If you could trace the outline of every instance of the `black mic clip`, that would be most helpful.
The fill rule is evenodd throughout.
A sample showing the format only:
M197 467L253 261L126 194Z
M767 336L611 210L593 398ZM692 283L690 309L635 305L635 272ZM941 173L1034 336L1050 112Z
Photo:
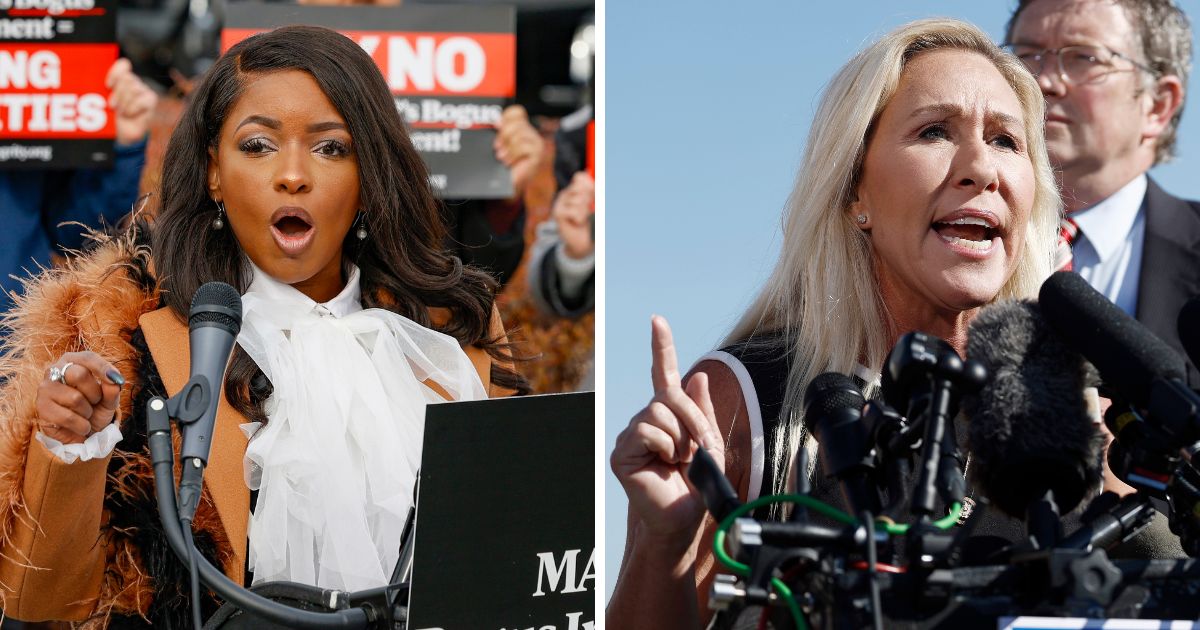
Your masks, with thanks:
M212 384L204 374L194 374L178 393L166 401L166 409L170 417L181 424L190 424L200 419L209 405L214 394Z
M198 420L209 406L213 393L211 384L205 375L198 374L193 376L177 394L166 399L160 396L154 396L147 403L147 430L152 442L155 435L165 435L167 450L163 453L172 455L170 437L170 422L174 420L182 425L192 423Z
M181 391L167 401L167 409L169 416L177 421L181 427L197 422L210 407L213 398L216 394L210 381L204 374L193 374ZM179 515L186 523L191 521L198 506L202 489L203 471L207 462L198 457L186 457L182 458L184 464L179 491ZM201 435L197 439L204 440L209 436Z

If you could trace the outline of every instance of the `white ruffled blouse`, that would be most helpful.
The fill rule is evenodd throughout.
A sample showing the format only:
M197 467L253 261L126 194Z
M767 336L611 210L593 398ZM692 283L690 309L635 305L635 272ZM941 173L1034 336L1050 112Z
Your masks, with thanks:
M250 521L248 559L255 583L282 580L350 591L386 585L398 557L402 530L410 507L421 454L425 405L446 400L425 382L434 382L454 400L486 399L484 388L469 358L456 340L384 309L362 309L358 268L354 267L341 294L321 304L253 267L253 281L242 299L244 320L237 341L273 384L273 393L263 406L269 422L242 425L250 438L245 458L247 487L259 493ZM121 436L115 423L79 445L62 445L41 434L36 437L65 461L107 456Z

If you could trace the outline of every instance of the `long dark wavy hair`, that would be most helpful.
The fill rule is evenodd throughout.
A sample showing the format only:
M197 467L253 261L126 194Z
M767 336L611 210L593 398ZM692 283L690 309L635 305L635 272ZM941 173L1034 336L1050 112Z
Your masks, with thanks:
M360 198L370 237L362 241L347 233L342 255L359 266L363 307L387 309L456 338L463 345L478 345L503 364L512 361L511 347L488 335L497 284L486 272L467 267L444 248L446 230L428 180L427 168L411 142L383 76L372 59L356 43L332 30L311 26L288 26L250 37L229 49L199 81L168 144L162 174L161 206L154 226L152 254L163 302L186 320L193 294L205 282L219 280L245 292L251 280L243 263L244 254L232 231L211 228L217 209L208 192L206 176L210 149L215 149L224 120L249 80L260 74L297 69L310 74L346 121L359 167ZM237 347L230 364L225 389L227 400L250 420L266 421L261 405L273 389L249 356ZM526 393L529 385L518 373L493 361L491 376L495 384ZM429 307L447 308L452 316L441 326L431 326Z

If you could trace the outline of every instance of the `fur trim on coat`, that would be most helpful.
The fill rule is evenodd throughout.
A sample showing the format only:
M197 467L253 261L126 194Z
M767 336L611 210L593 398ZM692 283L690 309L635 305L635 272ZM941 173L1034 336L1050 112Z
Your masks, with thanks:
M100 590L82 627L184 627L188 625L187 571L168 546L158 518L153 476L145 432L145 403L151 396L163 394L163 387L138 326L138 317L159 307L159 297L151 267L146 228L138 225L120 236L99 238L88 254L72 258L63 268L46 270L25 285L24 296L16 298L16 307L1 320L6 334L0 354L0 549L4 549L0 562L29 567L29 550L13 546L14 528L32 525L23 493L26 463L36 425L35 397L49 367L65 352L91 350L114 364L129 384L121 396L118 415L124 437L109 461L99 535L106 559ZM216 566L223 566L233 553L206 489L195 519L196 545ZM0 584L0 605L13 593L12 585ZM209 600L204 607L211 614L216 602Z

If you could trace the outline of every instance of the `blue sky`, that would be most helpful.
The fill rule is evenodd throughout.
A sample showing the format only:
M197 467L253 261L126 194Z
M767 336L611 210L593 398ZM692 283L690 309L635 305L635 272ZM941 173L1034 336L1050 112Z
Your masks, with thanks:
M649 318L654 312L668 318L674 331L681 364L686 365L717 345L769 273L780 247L779 218L795 174L820 92L837 68L865 44L900 24L923 17L948 16L972 21L999 40L1013 0L893 2L846 0L833 3L771 0L729 3L714 11L715 2L609 0L605 6L605 210L605 452L610 452L615 436L650 398ZM1177 162L1151 171L1162 186L1176 195L1200 199L1200 179L1193 175L1200 163L1200 111L1183 116ZM624 543L626 502L620 487L605 466L605 599L614 584ZM1200 1L1180 1L1196 22L1200 20Z

